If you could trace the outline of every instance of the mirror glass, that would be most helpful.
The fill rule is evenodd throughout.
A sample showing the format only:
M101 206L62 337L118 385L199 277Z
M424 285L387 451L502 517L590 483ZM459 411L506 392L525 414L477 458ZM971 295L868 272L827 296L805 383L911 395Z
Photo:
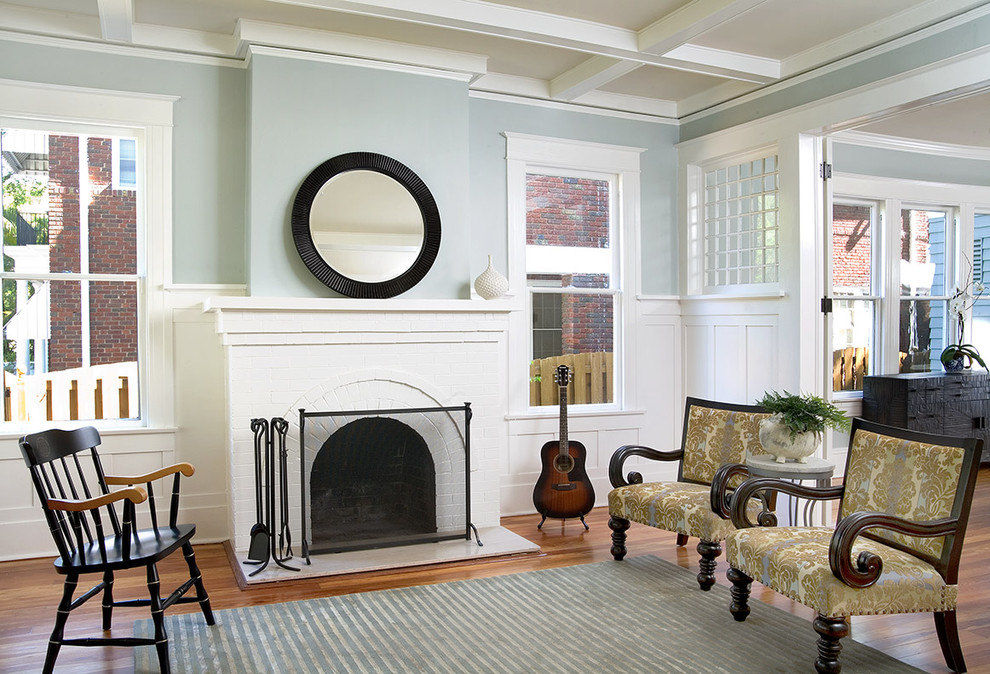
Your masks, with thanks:
M292 237L302 260L311 273L327 286L345 296L367 298L387 298L403 293L419 283L430 270L439 252L441 233L440 214L433 196L423 181L407 166L387 156L368 152L355 152L336 156L317 166L300 185L293 206L291 218Z
M381 282L398 276L410 269L418 256L424 241L424 223L418 204L407 189L391 177L370 170L353 170L336 175L325 183L314 198L310 213L310 232L317 251L328 264L344 276L361 282Z

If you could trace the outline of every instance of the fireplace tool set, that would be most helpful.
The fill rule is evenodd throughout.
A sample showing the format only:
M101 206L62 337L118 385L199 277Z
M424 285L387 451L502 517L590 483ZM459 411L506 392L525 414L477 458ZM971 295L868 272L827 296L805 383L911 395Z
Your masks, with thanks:
M289 510L286 437L289 423L283 418L275 417L270 420L257 418L251 420L251 429L254 434L256 509L257 520L251 529L248 559L243 563L260 566L248 575L253 576L264 570L272 559L280 567L295 571L301 570L284 563L293 557L289 524ZM276 535L275 528L276 500L278 504L278 530Z

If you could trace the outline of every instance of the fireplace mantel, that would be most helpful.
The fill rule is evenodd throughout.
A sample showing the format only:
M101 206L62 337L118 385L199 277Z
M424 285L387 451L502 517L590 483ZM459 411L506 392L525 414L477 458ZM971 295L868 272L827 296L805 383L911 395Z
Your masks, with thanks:
M354 312L358 313L375 312L446 313L507 313L518 309L508 297L495 300L453 299L408 299L396 298L384 299L321 298L244 297L228 296L219 296L206 299L203 304L204 312L220 313L237 312Z

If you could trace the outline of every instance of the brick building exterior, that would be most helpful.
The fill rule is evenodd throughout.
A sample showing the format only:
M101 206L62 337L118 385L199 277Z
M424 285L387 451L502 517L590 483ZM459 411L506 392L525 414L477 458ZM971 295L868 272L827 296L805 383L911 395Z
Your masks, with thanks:
M137 270L136 194L134 190L113 190L113 150L111 138L87 138L88 181L91 199L88 209L88 264L90 273L136 274ZM81 230L79 174L79 136L49 135L49 245L51 272L81 272ZM89 348L90 366L137 360L137 288L132 282L88 282ZM51 337L48 348L48 369L54 371L83 366L80 318L82 287L76 282L52 282L50 311Z
M609 186L606 181L530 174L527 178L527 245L593 248L605 249L609 247ZM611 351L613 347L613 297L607 296L565 294L560 298L561 336L559 352L550 355ZM606 274L572 274L552 276L542 274L535 277L544 280L552 280L561 287L607 288L610 280Z

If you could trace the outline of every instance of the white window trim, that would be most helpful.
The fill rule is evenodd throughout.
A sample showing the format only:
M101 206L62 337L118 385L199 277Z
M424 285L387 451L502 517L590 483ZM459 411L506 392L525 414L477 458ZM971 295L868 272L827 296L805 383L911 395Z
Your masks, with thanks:
M618 188L616 196L620 225L614 231L618 235L620 299L615 308L615 338L618 352L614 365L616 375L614 403L604 405L583 405L570 408L576 414L627 409L636 406L634 386L627 386L626 365L636 362L635 330L629 323L635 319L635 300L640 290L640 155L645 149L640 148L505 132L506 143L509 297L514 309L510 315L508 394L510 416L547 415L546 407L529 407L528 367L531 337L530 333L529 294L526 288L526 202L526 173L571 171L616 175Z
M139 265L144 265L146 292L142 294L146 305L140 310L139 345L147 352L140 355L140 394L142 417L139 427L170 428L174 426L174 379L172 330L164 289L171 283L172 237L172 124L174 103L179 97L0 80L0 125L77 132L88 128L95 134L133 136L138 142L139 225L137 245ZM106 428L126 428L132 424L107 420L98 423ZM4 434L15 432L14 424L4 424Z

